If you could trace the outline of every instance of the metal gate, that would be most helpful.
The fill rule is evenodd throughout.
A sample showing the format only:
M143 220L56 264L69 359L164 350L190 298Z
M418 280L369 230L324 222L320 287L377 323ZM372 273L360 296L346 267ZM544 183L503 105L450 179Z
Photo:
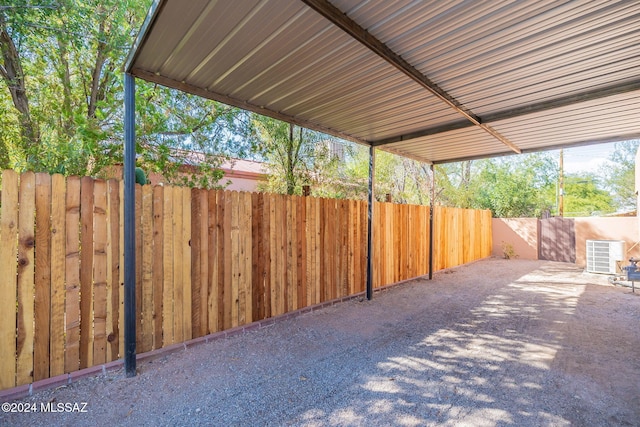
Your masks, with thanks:
M576 262L575 220L571 219L556 217L553 218L541 219L538 224L539 230L539 246L538 250L539 254L539 259L544 260L574 263Z

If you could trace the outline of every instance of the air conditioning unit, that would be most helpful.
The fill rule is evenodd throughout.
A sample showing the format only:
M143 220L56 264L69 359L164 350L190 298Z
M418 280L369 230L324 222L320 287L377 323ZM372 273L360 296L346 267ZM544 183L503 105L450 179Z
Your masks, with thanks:
M615 240L586 240L586 272L610 274L614 275L620 273L620 268L625 260L625 241Z

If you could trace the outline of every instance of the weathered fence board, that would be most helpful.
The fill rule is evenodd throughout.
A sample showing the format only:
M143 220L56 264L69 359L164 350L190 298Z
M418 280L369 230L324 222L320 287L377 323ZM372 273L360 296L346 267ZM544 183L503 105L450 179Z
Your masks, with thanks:
M17 255L16 234L18 227L18 175L12 171L4 171L2 175L2 205L0 211L0 238L2 242L0 246L0 277L5 278L15 277L17 272L16 253ZM0 387L5 388L13 387L16 383L16 341L15 337L16 315L16 301L17 285L15 281L7 280L7 283L0 286L0 337L1 341L0 348Z
M269 194L136 185L136 266L137 352L145 352L365 290L367 259L367 202ZM0 288L0 388L4 389L121 358L123 347L123 266L124 227L123 187L119 181L84 178L5 171L2 176L2 204L0 208L0 276L15 277ZM373 286L377 287L429 273L429 207L376 203L374 207ZM434 259L436 271L490 255L491 248L490 213L439 207L434 210Z
M109 228L108 241L108 260L107 281L108 285L107 308L107 329L108 333L107 338L108 343L107 352L107 360L114 360L118 358L119 352L119 321L120 299L119 293L120 285L120 278L119 274L120 266L120 208L120 197L118 181L114 180L108 180L108 207L107 212ZM161 272L161 266L155 271ZM159 331L161 337L161 325Z
M153 240L153 190L151 186L142 186L142 197L141 212L136 213L141 217L142 248L142 261L141 304L142 310L140 313L142 324L142 346L140 352L150 351L153 347L153 335L154 331L153 314L154 303L153 294L153 255L154 251Z
M33 378L35 382L49 377L50 318L51 308L51 274L50 253L51 231L51 175L43 173L36 173L35 237L38 248L38 255L35 259L35 296L34 300L35 308L35 328L37 332L34 336L34 371Z
M163 218L163 244L162 248L163 258L163 295L162 316L163 320L162 325L163 334L162 341L163 347L175 343L173 322L174 314L173 295L174 279L174 265L173 261L174 257L173 248L173 221L172 217L173 207L173 189L169 187L164 189L164 196L162 208Z
M88 266L80 270L80 292L82 296L81 303L81 324L86 325L92 323L93 295L93 250L83 250L80 255L80 260L81 266ZM91 177L83 177L81 180L81 203L80 207L81 225L81 248L93 248L93 203L94 181ZM93 365L93 328L81 328L80 333L80 368L85 368Z
M20 206L18 222L19 226L18 243L18 264L17 271L18 299L17 340L16 345L17 367L17 375L16 380L18 384L33 382L34 308L34 252L35 240L34 231L35 209L35 175L29 171L21 176L19 191L19 202Z
M94 364L101 364L106 362L106 350L107 344L106 322L107 292L106 288L107 282L107 258L106 254L107 236L108 234L106 212L107 208L106 183L104 180L96 180L94 187L94 269L93 288L94 298L93 302L94 354Z
M60 175L52 175L52 181L51 238L51 317L50 344L50 375L55 376L64 373L64 364L65 324L64 320L65 314L65 248L65 196L66 190L64 177ZM4 191L4 180L3 182L3 193Z
M65 269L66 291L66 299L65 316L66 322L65 339L65 372L71 372L79 369L80 363L80 275L79 252L81 190L81 181L79 177L74 176L67 178L66 199L66 238L65 242L66 250ZM25 178L23 174L21 181Z

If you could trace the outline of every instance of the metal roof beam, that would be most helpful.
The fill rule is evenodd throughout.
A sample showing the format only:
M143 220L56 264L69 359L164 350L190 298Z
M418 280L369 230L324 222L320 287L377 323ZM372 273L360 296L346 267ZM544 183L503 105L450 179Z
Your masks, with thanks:
M640 90L640 80L609 86L598 90L581 93L528 105L512 109L495 112L482 116L481 122L488 123L515 118L526 115L558 108L629 92ZM375 146L381 146L401 142L450 131L465 128L473 126L467 121L462 120L447 124L424 129L407 134L400 135L371 142Z
M475 126L467 120L461 120L451 123L427 128L414 132L410 133L387 138L371 142L375 146L389 146L394 143L407 141L419 138L465 128Z
M480 118L426 76L419 71L386 45L376 38L327 0L301 0L310 7L372 51L416 82L467 119L472 124L481 128L517 153L522 152L518 147L490 126L481 122Z
M346 140L365 145L370 146L370 142L336 130L317 125L311 122L302 119L248 103L231 97L210 91L201 87L182 82L154 73L138 68L132 68L131 74L146 81L153 82L171 88L236 107L279 120L337 137Z
M620 142L632 140L640 138L640 132L618 135L603 139L585 140L564 144L557 144L521 150L523 154L556 150L564 148L571 148L583 146L587 146L600 144ZM433 162L433 164L443 164L474 160L478 160L490 158L503 157L512 155L515 153L506 151L490 154L485 154L473 156L460 157L437 161Z
M633 91L640 90L640 80L636 81L613 85L600 89L577 94L541 102L512 109L484 115L482 119L486 122L493 122L517 117L525 115L549 110L607 97Z

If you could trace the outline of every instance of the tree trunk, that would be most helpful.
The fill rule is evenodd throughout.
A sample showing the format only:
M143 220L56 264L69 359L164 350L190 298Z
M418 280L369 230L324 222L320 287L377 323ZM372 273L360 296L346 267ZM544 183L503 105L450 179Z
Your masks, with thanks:
M289 124L289 137L287 153L287 164L286 177L287 195L293 195L295 191L295 184L294 163L294 147L293 128L293 124Z
M7 31L4 13L0 13L0 49L3 61L0 65L0 73L7 84L15 107L20 114L20 119L22 142L23 148L39 144L39 132L36 125L31 118L28 99L25 82L25 76L23 71L19 54L13 41Z
M58 73L60 78L63 90L63 96L61 120L61 126L62 132L67 138L71 138L73 135L73 128L74 128L71 96L71 84L70 71L68 57L67 40L63 39L66 35L59 35L58 39L59 57Z
M97 103L104 97L104 92L101 86L101 77L103 69L107 59L107 44L101 40L98 43L98 49L92 73L91 87L88 108L88 118L96 118ZM104 37L105 28L104 27L105 24L103 20L100 24L99 34L101 38Z

